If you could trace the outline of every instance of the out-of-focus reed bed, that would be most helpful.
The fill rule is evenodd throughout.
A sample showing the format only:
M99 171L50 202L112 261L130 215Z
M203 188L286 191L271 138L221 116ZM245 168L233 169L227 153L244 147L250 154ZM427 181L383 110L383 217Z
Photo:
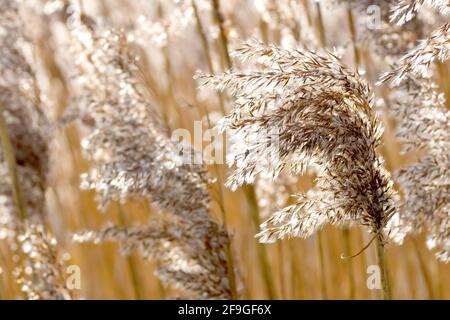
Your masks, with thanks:
M0 299L165 299L169 298L256 299L450 299L450 114L450 58L449 1L251 0L0 0L0 133L1 137L0 238ZM381 267L380 286L373 289L373 266ZM171 138L180 132L193 138L182 143ZM230 142L225 146L224 136L216 135L222 129ZM277 145L267 139L275 132Z

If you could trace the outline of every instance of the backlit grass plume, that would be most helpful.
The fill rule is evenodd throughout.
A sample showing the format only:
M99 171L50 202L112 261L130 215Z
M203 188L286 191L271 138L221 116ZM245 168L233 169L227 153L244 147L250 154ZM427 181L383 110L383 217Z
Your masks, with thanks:
M400 226L404 234L425 230L427 234L427 244L430 249L437 249L437 258L445 262L450 260L450 227L449 188L450 142L449 138L450 120L449 113L445 106L445 95L438 93L437 87L430 78L434 62L444 62L450 58L450 24L446 23L431 34L429 38L420 42L416 47L403 56L398 65L394 65L391 71L384 74L380 79L380 83L390 81L397 87L393 94L392 112L398 121L398 136L404 144L404 152L413 149L426 150L427 154L418 162L400 170L398 174L398 180L404 192L405 198L400 217ZM450 13L450 1L402 1L393 12L392 19L401 24L411 19L421 8L425 4L431 5L440 11L443 15Z
M342 64L336 56L328 52L323 53L306 50L297 51L251 42L235 52L242 61L255 61L260 65L259 69L247 71L231 71L215 76L199 75L202 83L221 90L227 89L234 98L234 110L222 120L221 127L231 136L239 136L241 143L229 162L237 167L228 180L228 185L235 188L245 183L253 183L256 176L262 172L271 174L275 179L283 169L291 174L303 174L307 168L313 168L317 174L316 188L306 194L297 195L296 203L276 213L261 225L262 231L257 235L262 242L270 242L292 236L308 237L327 222L338 225L354 222L368 227L371 232L378 234L389 233L388 221L397 211L397 193L393 190L390 176L383 166L383 161L376 150L380 144L381 126L373 110L370 88L359 75Z
M450 14L450 0L399 0L393 5L392 10L391 21L395 22L400 25L401 25L413 19L422 8L424 5L434 8L438 10L445 15Z
M394 3L390 0L340 0L336 2L347 6L349 21L351 23L355 20L354 35L357 47L361 50L370 46L369 52L371 56L376 55L387 61L395 61L408 50L413 48L418 37L421 37L424 28L423 21L416 19L399 26L390 20L391 11Z
M193 159L194 151L189 146L181 150L179 145L171 140L166 127L161 121L157 110L143 92L138 80L139 67L124 34L113 29L104 29L96 24L88 25L75 14L71 22L72 48L76 64L75 86L78 93L75 108L68 112L68 117L78 117L89 129L89 133L82 143L84 152L93 164L90 172L83 177L83 187L97 192L100 209L105 209L112 200L123 201L134 197L147 198L160 210L166 212L150 219L148 226L141 226L128 229L118 226L109 226L102 230L83 232L73 237L79 242L112 240L122 243L125 253L131 248L139 249L143 256L156 259L158 267L157 274L165 285L172 284L181 289L187 290L197 298L230 298L232 293L227 251L230 239L225 229L209 215L210 196L207 187L209 180L206 169L201 165L186 162L187 158Z
M438 93L436 85L430 79L416 78L408 78L398 89L393 98L392 111L398 122L397 136L404 145L404 152L416 149L426 150L426 154L416 163L409 165L398 172L398 180L405 197L401 212L400 227L404 234L425 231L427 235L427 244L430 249L437 249L437 257L441 260L446 262L450 261L450 158L450 112L446 110L444 95Z
M395 84L399 84L403 80L410 74L421 76L426 75L426 71L429 69L431 64L436 61L444 62L450 58L450 23L446 23L437 30L433 32L429 38L420 42L417 46L402 57L398 65L394 67L391 71L385 74L380 78L381 82L387 81L391 81Z
M49 167L48 147L49 141L47 121L40 109L40 98L34 73L22 51L22 46L25 42L25 28L22 18L23 2L2 0L0 4L0 134L1 141L0 158L0 174L2 181L0 188L0 229L16 260L14 275L21 290L27 299L70 299L71 295L66 287L65 276L60 259L58 257L57 242L50 234L45 225L45 192L47 185L47 175Z

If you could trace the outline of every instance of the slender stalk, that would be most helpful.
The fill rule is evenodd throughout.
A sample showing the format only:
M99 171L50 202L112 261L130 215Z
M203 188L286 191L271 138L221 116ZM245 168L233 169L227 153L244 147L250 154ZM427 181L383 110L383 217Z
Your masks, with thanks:
M359 49L357 43L357 36L356 31L353 14L351 8L347 8L347 13L348 23L352 40L354 56L355 64L357 71L360 64L361 59Z
M290 271L292 276L291 285L291 299L298 299L300 296L300 292L297 288L303 288L305 285L304 281L301 275L301 270L299 267L299 265L296 253L298 252L298 248L295 247L295 244L293 239L289 239L288 242L288 246L290 254L291 252L290 267Z
M295 40L300 43L301 41L301 32L300 25L296 18L294 14L295 11L293 5L293 1L289 1L288 6L289 4L289 8L293 13L293 24L291 28L291 30L294 35Z
M232 253L231 242L229 242L226 249L227 261L227 271L228 277L230 284L231 295L233 300L237 300L238 296L235 272L233 255ZM227 231L227 216L224 204L223 190L222 189L217 164L214 165L216 172L217 182L219 190L219 201L218 201L222 216L222 219L224 227Z
M256 242L256 247L258 255L259 263L261 267L262 274L267 294L270 300L276 299L275 288L271 277L272 273L270 269L270 266L267 253L265 246ZM243 186L244 191L247 201L250 207L250 215L255 229L258 230L260 224L259 211L256 199L254 188L251 186Z
M130 272L130 275L132 283L135 299L140 300L144 299L143 298L143 293L144 291L140 284L139 279L137 268L131 255L127 256L126 255L126 260L127 266ZM125 227L126 225L125 219L125 215L121 204L118 201L118 211L119 223L120 225Z
M320 3L316 1L317 19L318 19L317 23L318 27L320 44L324 47L326 46L327 42L327 41L324 24L321 11Z
M191 0L191 5L193 9L195 20L196 18L196 28L201 40L201 43L204 51L207 64L209 73L213 73L214 71L210 51L207 39L201 19L199 14L197 5L195 0Z
M227 246L226 250L227 260L227 270L228 278L230 282L231 295L233 300L237 300L238 296L235 272L233 254L232 255L231 241ZM227 231L227 217L226 210L224 204L224 198L221 180L220 175L219 168L216 162L214 162L214 166L216 179L216 183L218 190L218 197L217 202L219 206L221 212L223 225ZM209 112L205 108L204 113L206 116L209 128L211 128L212 124L209 116Z
M210 0L212 1L212 5L213 11L212 9L214 23L219 27L219 42L221 47L222 55L225 61L225 67L229 70L232 66L231 58L229 57L228 40L223 24L224 20L220 8L220 1L218 0Z
M177 102L175 96L175 91L174 86L175 80L173 74L172 65L170 61L169 38L166 44L162 47L162 51L164 60L164 70L167 77L167 90L166 94L167 104L172 106L173 109L176 110L178 109ZM163 108L166 110L163 114L163 117L166 124L169 128L169 121L170 115L169 108ZM164 15L162 4L158 2L157 13L158 11L158 18L163 19ZM175 116L180 124L182 120L179 114L179 112L175 112L174 118Z
M166 293L166 289L163 284L159 279L157 282L157 284L161 300L162 299L163 299L167 296ZM159 265L158 266L159 268Z
M326 281L325 262L324 243L323 238L323 234L321 230L318 230L316 235L317 239L319 255L320 272L321 278L321 282L320 280L321 285L321 289L322 299L327 300L328 298Z
M437 65L437 69L439 76L442 89L445 95L447 108L450 109L450 79L448 73L447 64L442 62L438 62Z
M435 295L436 299L442 300L446 298L445 295L444 291L445 285L445 281L442 281L442 273L446 274L448 273L444 272L446 271L442 272L441 271L440 267L444 266L435 259L431 259L431 269L430 274L432 279L434 279L435 287Z
M275 289L271 276L272 274L265 246L256 242L259 262L262 269L262 275L265 283L267 294L270 299L275 299L276 296ZM228 41L222 25L223 19L220 10L219 0L212 0L213 4L213 14L215 22L219 25L220 31L220 40L222 44L223 52L225 58L226 66L229 70L232 66L232 64L228 49ZM258 230L260 224L259 211L255 193L253 186L246 186L243 188L248 204L249 204L250 214L255 230Z
M18 217L21 221L25 221L28 216L25 201L19 179L16 160L14 150L9 134L4 114L4 107L0 102L0 138L2 147L3 155L7 163L10 177L11 181L11 185L13 196L17 209ZM19 258L21 261L29 259L20 253L19 254ZM24 227L20 224L19 227L21 229Z
M433 300L435 297L433 287L433 282L431 276L427 267L419 246L417 239L413 238L412 240L417 258L424 281L427 288L428 294L428 298Z
M220 32L219 37L222 49L222 53L225 61L225 65L228 69L232 68L232 62L229 54L228 41L223 25L223 17L220 11L220 5L219 0L212 0L213 10L213 18L215 22L219 27ZM258 242L256 245L258 253L258 258L261 266L267 293L270 299L275 299L276 295L274 285L271 276L270 266L265 246L261 245ZM246 186L243 190L250 208L250 215L253 223L256 230L258 230L260 224L259 217L259 211L253 186Z
M349 299L353 300L354 298L355 300L355 282L353 268L353 264L352 259L347 259L346 263L347 267L347 273L349 280ZM347 256L351 255L352 250L351 243L350 231L348 227L343 230L343 235L345 250L345 252Z
M197 31L200 37L202 46L203 47L206 63L207 61L208 72L212 74L214 71L211 52L208 43L204 27L199 14L197 6L195 0L191 0L191 3L196 21L196 25ZM226 113L223 96L219 91L217 94L219 100L219 104L221 112L225 115Z
M309 2L309 0L302 0L302 4L305 10L307 18L308 25L311 26L312 26L312 17Z
M9 174L10 175L12 191L14 200L18 210L18 215L21 220L25 220L27 217L27 212L24 197L20 185L16 162L13 145L10 139L7 126L4 115L4 107L0 102L0 138L3 149L3 153L8 166Z
M7 290L5 288L7 287L6 282L8 281L9 283L9 279L5 279L6 281L3 281L4 280L4 275L7 264L7 262L2 252L1 247L0 249L0 261L2 262L0 265L0 300L4 300L6 298L6 294ZM3 265L5 269L1 269ZM5 282L5 286L4 283L4 282Z
M283 267L285 263L286 259L285 254L283 248L283 242L278 240L277 244L278 258L277 256L278 262L279 271L280 291L280 299L286 299L286 286L285 282L286 278L285 275L286 275L285 271Z
M404 250L399 250L400 252L400 260L405 261L405 265L401 268L406 271L407 282L408 286L408 292L410 293L410 297L407 297L412 300L416 299L417 288L416 287L416 270L415 266L417 261L416 262L415 257L412 257L412 255L414 250L407 250L409 251L402 249Z
M389 276L387 268L387 263L385 255L385 251L383 242L381 234L379 234L376 238L376 249L378 265L380 269L381 276L381 280L383 296L384 300L391 300L391 290L389 280Z
M266 22L261 18L259 18L259 28L260 30L263 43L268 44L269 40L269 35L268 26Z

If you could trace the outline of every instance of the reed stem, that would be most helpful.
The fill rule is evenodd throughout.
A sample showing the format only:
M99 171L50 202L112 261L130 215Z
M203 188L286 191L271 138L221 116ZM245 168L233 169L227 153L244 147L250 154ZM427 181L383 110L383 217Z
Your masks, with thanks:
M353 270L353 264L352 259L347 259L346 263L347 267L347 273L349 280L349 299L351 300L355 299L355 282ZM343 231L343 237L344 241L345 253L348 256L350 256L352 252L351 241L350 232L349 228L345 228Z
M211 52L208 43L207 38L203 24L201 20L195 0L191 0L191 3L196 21L196 25L197 31L200 37L202 46L207 64L209 74L214 74L213 62ZM218 92L217 95L219 100L219 104L221 112L225 115L226 113L224 99L222 93Z
M414 237L412 240L417 258L419 262L420 269L428 292L428 298L433 300L435 297L433 287L433 282L431 276L427 267L425 261L421 252L420 247L416 239Z
M127 256L126 255L126 260L127 266L129 270L132 284L135 297L135 299L140 300L142 300L144 295L143 293L144 291L140 284L139 279L137 268L134 261L133 257L131 255ZM123 226L124 228L126 225L126 220L124 212L121 204L118 201L118 209L119 225Z
M309 3L308 1L310 0L302 0L302 4L305 10L306 15L308 24L310 26L312 26L312 17Z
M357 43L357 36L354 19L353 14L351 8L347 8L347 13L348 23L352 40L353 49L354 55L355 67L357 71L360 65L361 59L361 58L359 50Z
M280 299L284 300L284 298L285 300L287 295L286 288L286 280L284 266L286 262L287 257L285 255L282 241L278 241L277 244L278 257L277 255L279 272L280 290Z
M378 265L380 269L381 282L382 286L382 291L384 300L391 300L391 290L389 280L389 276L388 272L384 246L381 234L379 234L376 238L376 247L377 259Z
M327 300L328 298L326 281L325 262L325 256L324 247L323 234L322 230L318 230L317 233L317 239L319 255L320 272L321 278L320 282L321 284L321 289L322 299Z
M224 21L223 16L220 9L220 1L218 0L212 0L212 5L213 11L212 9L214 23L219 27L219 42L221 47L222 55L225 61L225 67L229 70L232 66L232 64L230 56L229 57L228 39L223 25Z
M319 258L321 277L321 290L323 299L328 299L327 289L326 282L325 261L324 244L323 235L321 229L317 233L317 239L319 250ZM326 47L327 43L325 28L321 12L320 2L316 1L317 23L316 23L318 28L320 45L323 47Z
M319 34L319 38L321 46L325 47L327 44L327 40L325 30L325 28L322 16L320 3L316 1L317 21L318 28Z
M271 276L272 274L268 258L267 252L265 246L261 244L256 241L256 247L258 255L259 263L262 270L262 274L268 297L271 300L276 299L275 288ZM243 187L246 198L250 208L250 214L255 230L258 230L260 224L259 211L254 189L252 186L246 186Z
M23 222L27 217L27 212L24 198L20 184L17 168L16 160L14 150L9 134L4 114L4 107L0 102L0 138L3 149L3 153L8 166L9 174L10 175L12 191L14 200L17 207L19 217Z
M438 62L437 65L437 69L440 80L440 84L445 96L446 100L446 105L449 110L450 108L450 79L448 75L448 69L447 66L449 65L443 62Z
M231 295L233 300L237 300L238 298L237 285L235 273L234 261L232 252L231 241L227 245L226 251L227 259L227 273L230 284ZM223 225L226 231L227 229L227 215L226 210L224 204L224 198L221 180L220 178L220 174L218 166L216 162L214 162L215 176L217 177L216 182L218 190L218 197L217 202L219 206L221 212ZM212 126L208 111L207 112L206 107L204 111L208 123L208 127L211 128Z

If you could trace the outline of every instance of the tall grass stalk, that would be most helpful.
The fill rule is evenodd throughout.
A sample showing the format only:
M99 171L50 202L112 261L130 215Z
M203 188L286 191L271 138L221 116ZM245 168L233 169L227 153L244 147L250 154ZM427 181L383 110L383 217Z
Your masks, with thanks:
M355 300L355 287L356 287L354 275L353 263L353 259L347 259L346 264L347 268L347 272L349 283L349 299L353 300L354 298ZM342 233L344 241L345 253L348 256L352 255L351 236L350 230L349 228L345 228Z
M125 257L130 276L135 299L140 300L144 299L144 288L141 287L141 282L139 279L139 272L132 255L129 255ZM119 201L117 205L118 207L118 218L120 226L126 227L126 217L122 206Z
M389 276L386 255L384 245L381 235L377 235L376 238L376 248L377 260L380 271L382 290L382 295L384 300L391 300L392 298L391 293L391 289L389 280Z
M227 261L227 267L228 277L230 284L231 294L233 301L239 298L237 287L237 283L236 279L235 270L234 258L232 250L232 241L230 241L226 249ZM227 216L226 209L224 203L223 185L220 177L220 173L218 165L215 161L214 163L214 167L216 178L216 183L218 191L218 197L217 201L221 214L222 222L224 226L225 230L228 230ZM206 115L208 126L210 129L212 126L208 110L204 110L204 114ZM219 95L219 100L223 101L221 93Z
M193 9L194 15L196 22L196 29L201 41L202 46L204 54L208 69L208 72L214 73L213 61L207 38L204 27L199 14L197 5L195 0L191 0L191 4ZM219 101L220 110L225 116L226 112L224 102L223 94L219 92L217 94Z
M428 269L422 253L418 242L417 239L413 238L412 240L414 247L415 254L418 261L422 276L426 286L428 295L428 299L435 299L435 297L432 278Z
M19 217L21 220L25 220L28 217L24 198L20 184L17 168L13 145L10 139L8 129L5 118L4 113L4 107L0 102L0 138L3 149L4 156L7 163L10 177L11 181L11 186L14 199L15 203L17 207Z
M325 255L324 241L323 236L324 236L322 230L318 230L316 236L317 240L319 257L320 271L320 278L321 276L320 282L322 299L328 299L327 287L326 280L327 276L326 272Z
M223 17L220 8L220 0L212 0L213 8L213 14L214 22L219 28L219 38L222 50L222 54L224 59L226 68L231 70L232 66L232 63L228 47L228 39L223 26ZM266 289L267 295L270 299L275 299L276 296L275 289L271 275L272 275L268 257L266 249L264 245L260 244L255 240L258 253L258 257ZM245 186L243 190L249 206L250 216L256 230L258 230L260 223L259 210L253 186Z
M276 299L276 294L275 287L273 281L271 269L265 245L260 243L256 240L255 240L259 263L261 270L268 299ZM255 194L254 188L251 186L244 186L243 188L246 199L249 206L250 216L251 220L256 231L258 231L261 223L259 215L259 210L258 205Z
M221 11L220 4L220 0L212 0L212 8L213 18L214 22L219 29L219 42L221 55L224 60L226 69L230 69L232 65L231 59L229 55L228 38L224 28L224 19Z
M321 290L323 299L327 299L328 295L327 292L325 264L325 252L324 236L321 230L318 230L317 234L317 238L319 253L319 257L321 280ZM323 47L326 47L327 43L326 33L324 23L322 16L320 2L317 1L315 2L316 6L317 21L316 23L318 31L320 45Z

